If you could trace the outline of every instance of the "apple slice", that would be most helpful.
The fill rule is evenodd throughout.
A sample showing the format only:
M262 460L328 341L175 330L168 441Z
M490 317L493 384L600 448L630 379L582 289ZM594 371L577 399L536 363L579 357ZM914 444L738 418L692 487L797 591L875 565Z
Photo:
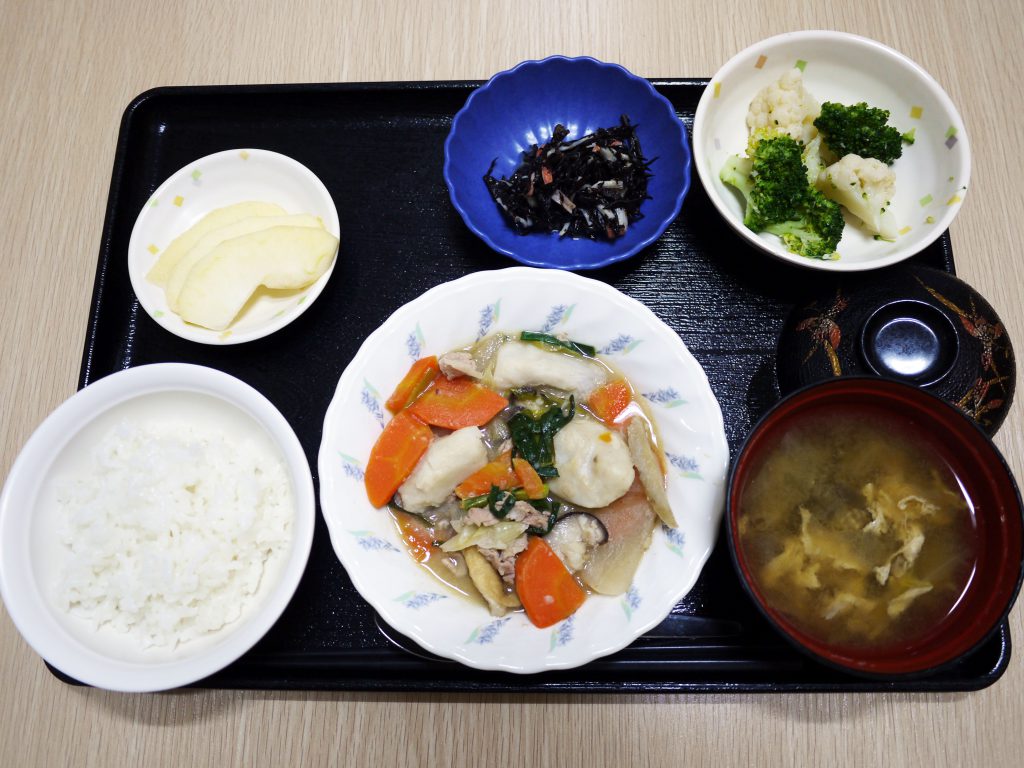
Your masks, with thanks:
M323 228L322 222L318 217L307 214L294 214L294 215L250 217L211 231L205 235L186 253L180 258L170 274L165 286L165 293L168 305L174 312L179 312L178 298L191 270L222 242L275 226L287 226L317 228Z
M180 235L169 244L147 275L148 280L161 287L165 286L175 266L181 258L186 253L207 233L240 220L260 216L271 216L282 215L286 213L284 209L274 204L255 201L247 201L213 210Z
M312 284L329 269L338 250L338 239L324 229L287 226L276 226L221 242L191 270L178 298L179 313L185 321L214 330L226 330L260 285L272 289L298 290Z

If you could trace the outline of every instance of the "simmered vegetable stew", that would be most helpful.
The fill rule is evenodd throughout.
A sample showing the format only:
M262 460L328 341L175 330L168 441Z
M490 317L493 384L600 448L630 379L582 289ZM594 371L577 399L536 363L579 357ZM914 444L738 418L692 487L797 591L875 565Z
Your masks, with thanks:
M665 489L665 465L652 422L631 384L585 344L541 333L493 334L466 348L420 359L409 370L386 403L393 416L372 449L365 474L367 494L374 506L388 506L409 553L443 582L499 615L522 608L536 627L548 627L572 615L592 592L616 596L628 590L657 521L676 527Z

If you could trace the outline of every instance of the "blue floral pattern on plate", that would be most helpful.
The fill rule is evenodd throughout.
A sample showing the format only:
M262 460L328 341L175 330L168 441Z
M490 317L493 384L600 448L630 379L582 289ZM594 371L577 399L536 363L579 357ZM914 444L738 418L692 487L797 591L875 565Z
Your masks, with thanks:
M345 475L359 482L363 482L365 478L365 473L359 460L338 451L338 454L342 462L342 468Z
M540 330L543 333L550 333L559 325L565 324L570 318L572 313L575 308L576 304L568 305L559 304L553 306Z
M631 619L634 612L640 607L642 600L638 590L635 586L631 586L627 592L621 597L620 602L621 606L627 617L627 621Z
M377 391L368 381L364 380L361 395L361 403L374 417L382 429L385 423L382 409L380 405L380 396Z
M408 336L406 340L406 349L409 357L415 361L421 357L425 340L419 323L417 323L414 330Z
M598 352L603 355L627 354L637 347L638 345L642 343L642 339L635 339L631 336L627 334L619 334L618 336L603 347Z
M677 529L662 524L662 530L665 536L666 543L669 550L680 557L684 556L683 550L685 542L685 535Z
M661 405L667 408L674 408L686 404L686 400L682 398L676 389L672 387L664 388L648 393L643 393L643 395L649 402Z
M394 598L395 602L399 602L407 608L414 610L418 610L435 602L448 599L447 596L434 592L426 592L408 591Z
M492 621L473 630L466 643L483 645L492 643L498 635L503 627L510 621L509 616Z
M550 651L566 645L573 640L574 632L574 625L575 615L570 615L567 619L557 625L551 634Z
M478 323L478 329L477 340L481 339L487 335L494 323L498 322L500 318L500 309L501 299L498 299L495 303L484 306L480 311Z
M683 478L703 480L699 465L694 458L667 452L665 454L670 463L678 472Z
M382 551L399 553L400 551L396 546L374 534L374 532L365 530L354 530L349 532L356 537L358 545L363 549L369 551Z

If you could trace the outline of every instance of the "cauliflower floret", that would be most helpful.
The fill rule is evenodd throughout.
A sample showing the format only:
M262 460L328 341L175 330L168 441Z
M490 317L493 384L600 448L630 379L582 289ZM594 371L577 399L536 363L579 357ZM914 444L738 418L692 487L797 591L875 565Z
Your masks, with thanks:
M784 133L801 143L806 144L818 134L812 122L820 113L820 105L803 86L801 69L794 68L782 76L778 82L769 85L756 94L751 103L746 118L752 141L759 132L767 131Z
M895 194L895 174L889 166L873 158L863 158L854 154L848 154L822 171L817 178L816 186L826 197L843 206L861 221L866 229L888 241L896 238L898 226L890 208Z

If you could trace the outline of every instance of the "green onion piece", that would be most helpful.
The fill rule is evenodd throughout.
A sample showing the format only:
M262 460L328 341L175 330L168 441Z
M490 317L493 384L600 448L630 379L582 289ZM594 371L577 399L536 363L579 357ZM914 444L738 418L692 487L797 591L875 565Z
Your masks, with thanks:
M535 526L531 526L528 530L528 532L539 536L543 536L550 532L558 517L561 506L559 502L549 498L535 500L528 501L536 510L548 513L548 520L545 528L539 528Z
M596 348L590 345L584 344L570 340L563 340L549 334L544 333L523 331L520 337L522 341L536 342L566 350L576 354L588 357L596 357Z
M460 508L465 511L473 508L486 506L490 507L491 494L496 491L500 494L508 494L512 501L509 511L513 505L515 501L524 500L528 500L525 490L520 488L509 491L502 491L494 486L492 486L492 490L488 494L472 497L468 497L460 502ZM502 517L507 511L499 515L495 513L497 517ZM494 512L493 507L490 511Z
M516 414L509 420L508 424L514 447L514 454L522 457L530 463L540 477L547 479L558 477L558 472L554 465L555 460L553 442L555 434L573 419L575 411L575 403L574 396L570 396L566 409L556 403L536 416L525 410Z
M491 489L488 495L488 508L495 517L501 519L505 517L515 504L517 499L514 494L500 489L496 486L492 485Z

